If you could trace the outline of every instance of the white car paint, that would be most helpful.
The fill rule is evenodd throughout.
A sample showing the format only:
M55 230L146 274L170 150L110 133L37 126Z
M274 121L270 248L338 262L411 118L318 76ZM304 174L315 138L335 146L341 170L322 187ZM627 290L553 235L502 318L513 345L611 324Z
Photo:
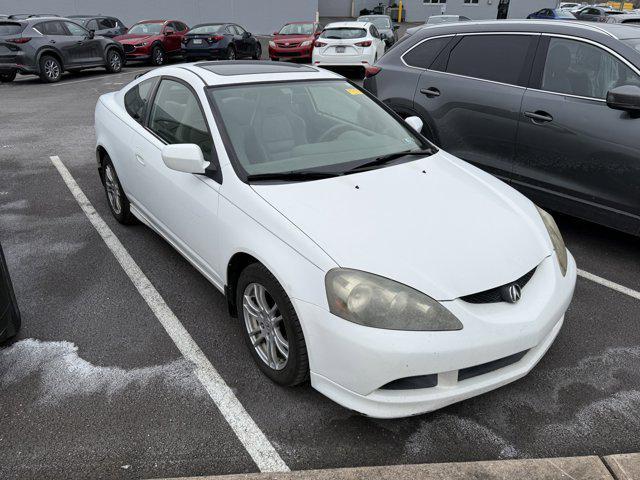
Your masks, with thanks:
M490 390L522 377L540 360L558 333L574 291L577 267L570 253L566 275L562 275L551 239L534 205L506 184L443 151L423 159L351 175L308 182L273 184L247 184L236 175L204 91L204 86L257 82L338 79L343 78L325 70L231 76L218 75L192 64L164 67L148 73L117 92L100 96L95 115L97 146L108 152L131 204L134 215L159 233L223 293L228 285L227 268L234 254L251 254L271 271L291 299L303 329L309 357L312 386L345 407L376 417L393 418L430 411ZM209 177L170 170L161 159L164 144L127 114L123 104L124 94L139 82L157 75L174 76L190 84L197 95L209 124L223 179L221 184ZM335 267L353 268L387 277L429 295L460 319L465 328L457 331L397 331L362 326L330 314L324 276ZM471 304L459 298L513 281L537 266L518 303ZM515 364L460 382L457 370L487 363L528 349L528 353ZM438 386L415 390L380 390L381 386L398 378L437 373Z
M321 37L318 38L312 54L312 63L317 66L354 66L365 67L369 65L373 65L385 52L386 44L384 40L371 34L371 28L373 24L369 22L354 22L338 22L332 23L326 26ZM352 28L363 29L367 32L365 37L354 39L331 39L323 37L324 33L333 29L339 29L342 28ZM371 46L367 47L358 46L358 44L364 42L371 42ZM339 53L338 49L344 49L344 52Z

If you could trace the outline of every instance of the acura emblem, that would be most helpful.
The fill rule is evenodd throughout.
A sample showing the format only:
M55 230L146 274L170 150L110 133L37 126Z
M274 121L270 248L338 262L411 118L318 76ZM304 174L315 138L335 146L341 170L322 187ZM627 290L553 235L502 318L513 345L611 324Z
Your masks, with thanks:
M518 284L514 283L509 285L502 287L501 291L501 295L504 301L511 303L516 303L521 299L522 293L521 287Z

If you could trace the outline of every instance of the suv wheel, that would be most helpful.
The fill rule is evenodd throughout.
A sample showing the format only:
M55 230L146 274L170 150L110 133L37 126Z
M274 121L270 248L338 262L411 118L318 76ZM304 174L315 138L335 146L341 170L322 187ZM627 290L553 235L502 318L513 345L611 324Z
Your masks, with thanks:
M13 71L2 73L0 75L0 83L6 83L11 82L15 79L17 74L17 70L13 70Z
M280 385L291 386L299 384L307 380L309 373L308 357L303 334L297 315L289 298L282 287L272 274L261 263L250 264L240 275L236 291L236 303L246 342L256 363L265 375Z
M235 60L236 58L236 54L235 50L231 45L229 48L228 46L227 54L226 56L227 60Z
M165 62L165 53L161 46L156 45L152 50L151 57L151 63L154 65L159 66L164 64Z
M55 57L47 55L43 55L40 59L39 63L40 71L40 77L42 81L49 83L53 83L58 82L61 78L62 71L62 67L59 61Z
M103 182L110 210L117 221L123 224L132 224L136 223L135 218L130 211L130 203L124 192L120 183L114 167L109 157L106 157L104 163L103 178Z
M256 45L254 54L252 55L252 59L255 60L259 60L261 57L262 51L261 44L258 42L256 42Z
M112 73L119 73L122 69L122 56L120 52L113 48L107 53L107 59L106 68L107 72Z

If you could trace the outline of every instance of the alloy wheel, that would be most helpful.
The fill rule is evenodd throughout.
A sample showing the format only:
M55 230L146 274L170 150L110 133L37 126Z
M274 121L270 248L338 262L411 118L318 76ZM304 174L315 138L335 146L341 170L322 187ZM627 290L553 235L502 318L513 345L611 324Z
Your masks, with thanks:
M281 370L286 367L289 356L289 343L281 312L276 302L263 285L256 283L251 283L244 289L243 301L244 323L254 348L261 360L273 370Z
M105 187L109 203L114 213L117 215L121 214L122 210L121 194L119 185L114 171L111 165L107 165L105 169Z
M236 59L236 55L234 49L230 48L227 56L228 60L234 60Z
M112 52L110 56L110 60L109 61L112 71L116 72L120 70L121 68L122 63L121 56L116 52Z
M60 75L60 68L58 64L55 60L51 59L47 59L44 64L44 72L48 79L52 80L56 80Z
M164 62L164 54L162 50L158 48L157 48L155 52L155 56L154 59L156 64L158 65L162 65Z

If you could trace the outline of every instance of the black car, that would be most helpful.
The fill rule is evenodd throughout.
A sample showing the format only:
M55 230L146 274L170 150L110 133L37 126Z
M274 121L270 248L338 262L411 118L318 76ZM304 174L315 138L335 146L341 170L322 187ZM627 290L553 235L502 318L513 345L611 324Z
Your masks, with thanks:
M80 24L90 31L94 31L96 35L111 38L127 33L128 29L121 20L114 17L99 15L74 15L67 17Z
M551 21L502 21L466 22L426 28L400 42L370 68L364 86L403 117L418 116L423 120L425 134L445 150L501 178L544 207L640 235L640 31L638 27L619 24Z
M261 56L261 44L252 34L239 25L231 23L213 23L196 25L185 34L182 40L182 52L185 58L189 61L200 59L227 59L232 60L238 58L249 57L257 61Z
M1 244L0 247L0 343L14 336L19 330L21 323L21 319L10 277Z
M600 22L607 22L608 17L620 14L623 14L623 12L612 10L605 9L600 7L592 6L588 6L572 13L579 20L585 21Z
M60 80L63 71L77 71L88 68L103 67L110 73L120 72L125 58L122 46L118 42L102 37L96 37L93 33L69 19L52 17L44 18L35 17L20 21L0 20L0 82L12 82L18 73L39 75L44 82L56 82Z

